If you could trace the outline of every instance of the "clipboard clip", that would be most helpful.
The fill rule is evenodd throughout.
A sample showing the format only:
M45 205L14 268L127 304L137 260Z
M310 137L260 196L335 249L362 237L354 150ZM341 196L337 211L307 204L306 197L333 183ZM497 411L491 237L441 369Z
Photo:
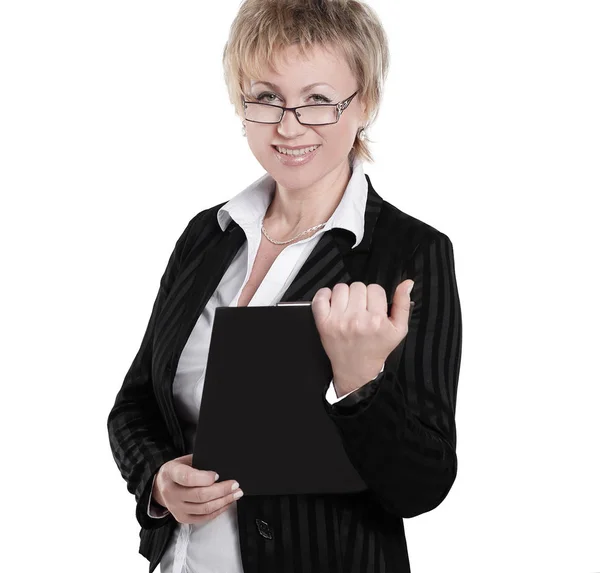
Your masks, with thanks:
M280 302L275 304L274 306L311 306L312 301L288 301L284 302ZM410 319L415 302L410 300L409 321ZM392 308L392 303L388 303L388 317Z

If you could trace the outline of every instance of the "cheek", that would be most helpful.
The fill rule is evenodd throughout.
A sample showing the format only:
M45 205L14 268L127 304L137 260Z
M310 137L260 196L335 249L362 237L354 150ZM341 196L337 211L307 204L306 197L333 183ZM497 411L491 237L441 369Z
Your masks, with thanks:
M248 144L252 151L256 153L263 153L271 151L271 142L270 138L263 133L250 130L249 131L247 127L247 132L246 137Z
M338 130L336 130L334 134L333 131L329 136L325 138L328 147L337 150L344 148L344 149L352 146L354 142L356 131L352 125L340 125Z

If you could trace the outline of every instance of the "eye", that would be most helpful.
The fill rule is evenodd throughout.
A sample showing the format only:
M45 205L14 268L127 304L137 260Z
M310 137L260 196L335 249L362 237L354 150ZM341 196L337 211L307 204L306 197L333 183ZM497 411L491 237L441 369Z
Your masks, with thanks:
M317 98L322 102L320 103L330 103L331 101L331 100L325 97L318 94L315 94L310 97Z
M266 92L265 92L256 97L257 101L262 101L264 97L272 96L276 98L278 97L274 94ZM271 103L274 101L272 100L268 100L264 103Z

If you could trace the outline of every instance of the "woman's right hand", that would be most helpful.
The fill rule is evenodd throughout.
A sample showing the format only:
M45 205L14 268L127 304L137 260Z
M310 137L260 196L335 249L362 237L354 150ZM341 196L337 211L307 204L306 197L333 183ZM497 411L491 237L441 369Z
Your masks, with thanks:
M179 523L194 524L201 524L211 520L225 511L233 501L237 500L243 493L239 486L233 487L237 482L230 480L223 482L215 482L215 472L200 470L191 467L192 461L192 453L164 463L160 468L157 474L152 491L152 498L159 504L168 509Z

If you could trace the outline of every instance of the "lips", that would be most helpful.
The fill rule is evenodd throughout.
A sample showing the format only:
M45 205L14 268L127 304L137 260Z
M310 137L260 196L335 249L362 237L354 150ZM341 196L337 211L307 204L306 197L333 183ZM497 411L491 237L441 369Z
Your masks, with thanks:
M310 162L318 153L320 149L321 145L318 145L310 152L299 154L291 154L283 153L279 152L275 146L272 146L275 152L275 156L280 163L288 167L304 165Z

